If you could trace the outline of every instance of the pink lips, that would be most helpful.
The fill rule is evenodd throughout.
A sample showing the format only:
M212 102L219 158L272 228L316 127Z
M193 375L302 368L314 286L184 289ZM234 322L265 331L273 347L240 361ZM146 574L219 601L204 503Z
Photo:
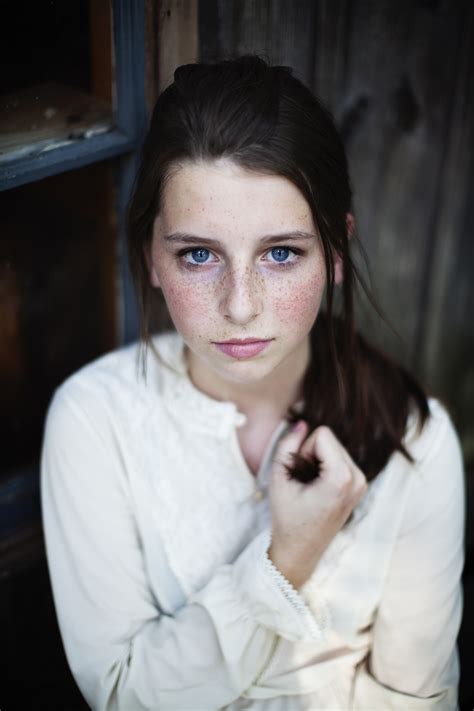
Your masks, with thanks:
M229 341L215 344L222 352L234 358L241 359L254 357L266 348L271 341L269 340L265 340L243 339L244 340Z

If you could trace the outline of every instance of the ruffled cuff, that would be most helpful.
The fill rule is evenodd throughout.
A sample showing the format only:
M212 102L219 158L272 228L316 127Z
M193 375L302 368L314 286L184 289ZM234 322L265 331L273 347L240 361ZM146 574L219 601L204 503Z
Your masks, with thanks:
M265 529L245 549L233 565L234 584L249 608L253 618L282 637L292 641L320 641L325 638L330 626L330 617L328 605L323 600L317 609L310 609L301 595L275 566L268 556L271 540L271 532Z

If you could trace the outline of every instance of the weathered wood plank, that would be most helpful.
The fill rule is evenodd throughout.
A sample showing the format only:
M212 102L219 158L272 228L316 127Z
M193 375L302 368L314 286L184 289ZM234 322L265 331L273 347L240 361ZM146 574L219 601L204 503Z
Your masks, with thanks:
M159 26L159 0L145 0L145 92L147 113L150 114L156 102L159 91L159 53L158 48Z
M316 3L299 0L290 3L283 0L201 0L199 16L200 40L200 54L202 59L207 60L248 53L259 53L272 62L292 66L300 79L311 81L313 66L314 35Z
M474 309L474 249L472 213L474 198L474 7L471 5L466 13L460 45L460 62L457 73L452 80L455 90L451 122L447 134L444 167L439 186L436 215L432 231L432 251L427 276L426 298L421 310L418 369L423 372L434 389L445 397L452 409L460 428L466 460L474 471L474 333L473 319Z
M173 81L173 74L176 67L182 64L196 61L198 56L198 0L160 0L158 7L158 43L159 85L160 91Z
M315 88L331 106L345 134L355 191L355 202L360 236L369 256L375 288L383 309L402 336L402 343L379 324L370 321L366 310L361 310L363 328L371 337L408 364L415 364L419 341L420 317L424 302L437 200L444 166L445 142L450 123L455 90L452 77L456 75L464 18L462 5L447 2L429 3L361 1L352 3L321 0L318 4L318 17Z

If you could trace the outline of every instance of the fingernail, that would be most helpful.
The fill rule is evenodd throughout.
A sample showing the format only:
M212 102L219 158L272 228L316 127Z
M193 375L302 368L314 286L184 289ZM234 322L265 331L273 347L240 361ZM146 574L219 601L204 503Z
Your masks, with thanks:
M299 420L293 425L292 430L292 432L301 432L304 428L305 424L303 420Z

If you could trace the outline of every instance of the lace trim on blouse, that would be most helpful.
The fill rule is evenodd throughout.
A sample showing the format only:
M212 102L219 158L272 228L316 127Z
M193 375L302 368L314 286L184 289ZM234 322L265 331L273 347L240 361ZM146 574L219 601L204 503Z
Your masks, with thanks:
M316 639L324 639L329 631L331 624L331 616L329 608L325 600L321 598L317 608L311 610L302 596L294 587L283 575L268 557L268 549L265 554L264 563L266 569L285 597L290 603L298 614L303 620L311 634Z

